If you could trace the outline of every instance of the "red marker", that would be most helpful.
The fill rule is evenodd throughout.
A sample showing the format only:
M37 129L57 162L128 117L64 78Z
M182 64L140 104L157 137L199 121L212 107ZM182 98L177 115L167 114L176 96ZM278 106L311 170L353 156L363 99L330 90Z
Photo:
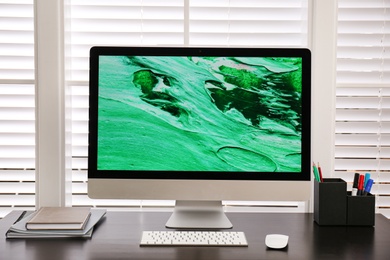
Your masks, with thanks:
M358 191L357 195L363 195L364 185L364 175L360 175L359 178Z

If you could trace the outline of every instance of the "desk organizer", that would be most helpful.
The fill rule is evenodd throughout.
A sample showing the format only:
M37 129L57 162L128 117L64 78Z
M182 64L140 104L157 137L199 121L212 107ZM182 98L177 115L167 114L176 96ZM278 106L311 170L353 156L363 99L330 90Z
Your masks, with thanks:
M325 178L322 182L314 181L314 220L318 225L339 226L341 225L346 226L375 226L375 196L370 193L364 196L351 196L351 192L347 192L347 186L344 180L336 178Z
M322 225L346 225L347 215L347 186L345 181L341 179L337 179L325 178L322 182L314 181L314 219L317 224Z
M347 225L352 226L375 226L375 196L369 193L365 196L351 196L351 192L348 192L347 199Z

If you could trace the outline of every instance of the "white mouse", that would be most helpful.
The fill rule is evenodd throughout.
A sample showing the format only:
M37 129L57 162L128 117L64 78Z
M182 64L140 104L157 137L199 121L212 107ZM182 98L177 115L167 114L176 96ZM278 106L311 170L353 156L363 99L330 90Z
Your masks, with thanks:
M265 243L267 247L275 249L281 249L287 246L288 242L289 236L280 234L268 234L265 239Z

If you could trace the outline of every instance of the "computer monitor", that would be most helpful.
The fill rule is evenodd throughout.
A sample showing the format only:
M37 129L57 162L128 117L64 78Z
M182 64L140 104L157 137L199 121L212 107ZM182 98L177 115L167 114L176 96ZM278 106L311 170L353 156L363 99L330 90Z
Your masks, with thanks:
M92 47L90 53L90 98L88 182L88 193L91 198L104 199L133 199L176 200L175 210L167 224L171 228L229 228L233 225L226 217L221 206L221 200L291 201L306 201L310 199L311 145L311 55L309 49L235 48L161 47Z

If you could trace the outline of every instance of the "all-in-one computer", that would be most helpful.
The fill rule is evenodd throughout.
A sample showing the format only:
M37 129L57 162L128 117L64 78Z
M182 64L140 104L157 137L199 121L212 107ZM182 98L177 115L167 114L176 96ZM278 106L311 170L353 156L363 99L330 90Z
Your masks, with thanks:
M93 47L90 52L90 96L88 186L88 193L91 198L112 199L161 199L176 200L175 210L166 226L174 228L228 228L232 225L222 211L221 200L283 200L305 201L310 199L311 145L310 125L311 121L311 55L308 49L169 47Z

